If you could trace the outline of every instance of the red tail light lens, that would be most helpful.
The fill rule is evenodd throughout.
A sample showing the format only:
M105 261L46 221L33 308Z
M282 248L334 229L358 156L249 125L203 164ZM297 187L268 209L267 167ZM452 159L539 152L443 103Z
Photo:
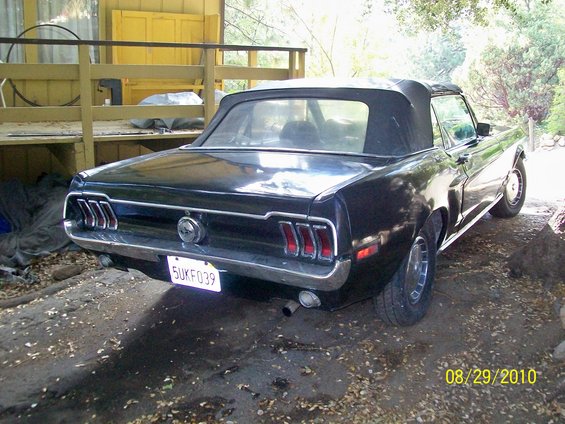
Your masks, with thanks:
M331 259L333 254L332 249L332 244L331 239L328 233L328 228L323 226L314 226L314 230L318 244L319 248L319 257L322 259Z
M313 259L324 260L331 260L333 257L333 243L332 230L328 226L322 225L314 225L303 223L279 222L280 228L285 240L285 252L287 255L300 256Z
M316 257L316 246L313 235L312 231L309 225L305 224L297 224L298 231L300 238L302 246L302 255L309 257Z
M296 233L292 224L288 222L281 222L280 227L284 237L286 245L285 250L286 253L294 256L298 256L299 250L298 241Z

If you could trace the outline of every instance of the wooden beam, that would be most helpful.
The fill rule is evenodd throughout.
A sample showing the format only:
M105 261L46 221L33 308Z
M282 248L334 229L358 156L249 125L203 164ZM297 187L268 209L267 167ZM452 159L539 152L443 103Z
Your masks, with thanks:
M51 107L18 107L0 108L0 122L30 122L53 121L78 121L81 117L80 107L64 107L55 106Z
M203 117L205 113L203 105L172 105L148 106L128 105L126 106L96 106L92 107L92 115L95 120L111 120L157 118L170 118L183 117L188 118Z
M81 96L80 103L82 131L84 146L84 163L86 168L91 168L95 166L95 154L93 134L92 90L90 68L89 46L85 45L79 45L79 62L80 96Z
M229 79L252 80L281 80L288 79L289 75L289 70L282 68L251 68L226 65L216 66L216 79Z
M7 78L21 80L79 80L79 66L71 64L14 64L0 63L0 79Z
M197 65L185 66L187 65L119 65L97 64L91 66L91 75L92 79L96 80L104 78L116 78L116 79L131 78L187 79L189 80L202 79L204 75L204 67Z
M248 51L248 67L255 68L257 67L258 63L257 51ZM247 86L248 88L252 88L256 86L257 81L255 80L248 80Z
M209 49L204 49L205 59L204 92L203 90L204 110L205 126L207 126L210 122L215 113L215 80L216 76L215 71L215 49Z

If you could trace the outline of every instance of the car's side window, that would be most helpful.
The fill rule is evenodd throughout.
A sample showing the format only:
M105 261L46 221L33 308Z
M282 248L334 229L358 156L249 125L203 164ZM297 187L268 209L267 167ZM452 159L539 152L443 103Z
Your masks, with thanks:
M433 140L433 144L435 147L444 148L446 147L443 140L441 129L437 120L437 118L434 111L432 110L431 116L432 122Z
M462 144L477 138L473 120L470 112L465 102L461 96L450 95L432 98L432 105L438 120L440 128L445 140L447 148Z

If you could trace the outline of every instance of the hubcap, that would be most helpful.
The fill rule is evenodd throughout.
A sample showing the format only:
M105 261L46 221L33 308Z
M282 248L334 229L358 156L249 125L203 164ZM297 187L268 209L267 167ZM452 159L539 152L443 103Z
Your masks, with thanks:
M511 206L518 204L522 196L523 190L523 178L521 173L518 169L514 169L510 175L506 187L506 196L508 201Z
M425 287L427 278L429 261L429 255L425 238L418 236L412 245L407 264L406 273L405 287L408 294L410 302L413 304L417 303L421 297Z

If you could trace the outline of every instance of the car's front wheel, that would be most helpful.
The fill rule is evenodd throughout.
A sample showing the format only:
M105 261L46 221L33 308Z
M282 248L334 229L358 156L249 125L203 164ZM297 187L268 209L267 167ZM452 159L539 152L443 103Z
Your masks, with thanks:
M408 254L403 261L391 280L379 294L374 297L374 303L377 314L384 322L390 325L405 326L413 325L424 317L431 301L436 262L436 245L434 226L430 221L423 227L414 241Z
M509 175L504 190L502 198L491 208L490 212L493 216L501 218L508 218L516 216L520 211L525 201L526 189L526 172L522 158L519 158Z

